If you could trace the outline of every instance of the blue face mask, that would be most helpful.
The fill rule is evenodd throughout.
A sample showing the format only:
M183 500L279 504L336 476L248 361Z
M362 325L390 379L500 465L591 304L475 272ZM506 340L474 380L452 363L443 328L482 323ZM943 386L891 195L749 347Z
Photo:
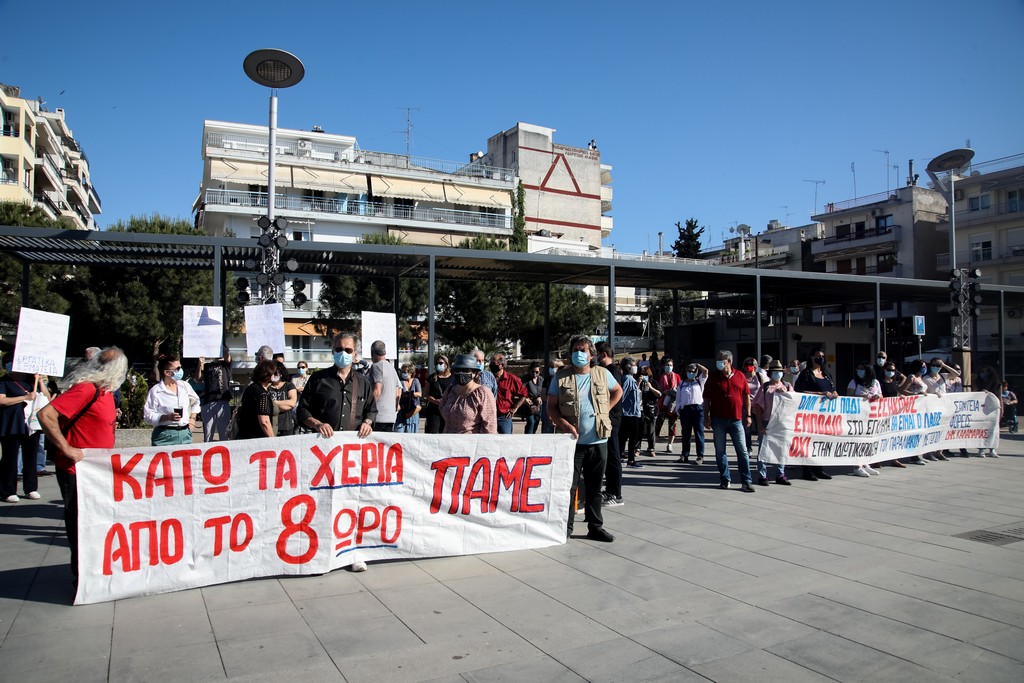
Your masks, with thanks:
M695 379L696 375L696 373L694 372L687 372L687 377L690 381L691 380Z
M172 379L176 380L174 381L179 381L183 379L183 370L179 367L172 375Z
M725 366L725 361L723 360L720 360L716 361L716 368L720 371L724 370Z
M930 374L935 375L939 374L941 368L937 366L930 366L929 369Z
M893 378L896 372L891 370L887 370L886 369L885 374L887 378Z
M575 351L572 353L571 360L573 365L578 368L586 367L589 363L588 353L585 351Z
M333 357L334 363L337 368L342 368L349 367L353 362L353 355L343 351L333 353Z
M438 363L435 367L436 367L436 371L440 373L444 371L446 366L442 363Z
M923 376L927 374L928 370L927 366L922 366L919 371L919 375Z
M776 381L780 381L782 378L784 373L781 371L772 371L770 374L772 380Z
M866 371L862 369L857 369L859 370L856 370L857 377L861 379L865 378L866 375Z
M303 367L299 367L301 368L298 368L298 373L301 377L307 374L307 368Z
M549 375L554 376L557 372L557 368L553 366L552 366L550 367L549 368Z

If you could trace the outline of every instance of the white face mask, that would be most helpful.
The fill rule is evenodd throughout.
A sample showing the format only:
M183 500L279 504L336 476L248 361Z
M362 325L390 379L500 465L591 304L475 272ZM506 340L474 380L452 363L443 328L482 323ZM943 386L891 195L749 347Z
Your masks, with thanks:
M635 366L631 366L629 369L630 374L634 375L637 374L638 368Z

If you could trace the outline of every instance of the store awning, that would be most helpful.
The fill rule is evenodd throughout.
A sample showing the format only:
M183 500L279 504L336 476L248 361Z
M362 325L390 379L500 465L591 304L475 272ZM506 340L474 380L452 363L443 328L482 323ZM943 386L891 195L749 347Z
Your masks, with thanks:
M415 180L378 176L372 176L372 187L374 195L380 197L398 197L424 201L446 202L444 185L424 180Z
M301 323L284 321L284 335L305 336L318 336L315 326L314 321L306 321Z
M446 200L451 203L494 208L511 208L512 204L509 192L501 190L494 190L486 188L473 187L464 185L449 184L445 186Z
M211 179L233 182L251 182L267 184L267 165L238 161L228 161L214 158L211 162ZM277 167L279 176L288 169Z

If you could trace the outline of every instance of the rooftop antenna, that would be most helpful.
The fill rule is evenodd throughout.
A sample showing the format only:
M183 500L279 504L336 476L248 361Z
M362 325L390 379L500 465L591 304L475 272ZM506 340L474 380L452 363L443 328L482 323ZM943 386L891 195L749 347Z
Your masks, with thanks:
M817 201L818 185L824 185L826 181L822 180L805 179L804 182L814 183L814 207L812 215L817 214Z
M787 205L780 205L779 208L782 208L786 210L785 217L785 224L788 228L788 223L789 223L788 219L791 214L789 210L789 206Z
M886 194L888 194L890 186L889 178L890 162L889 164L890 155L890 151L886 149L884 150L877 150L876 148L875 152L881 153L885 155L886 181Z
M856 173L855 166L855 162L851 162L850 169L851 167L851 171L853 178L853 183L854 199L856 199L858 195L857 196Z
M411 157L411 132L413 126L411 120L411 111L419 111L419 108L407 107L396 107L406 112L406 127L404 131L406 138L406 154L407 158Z

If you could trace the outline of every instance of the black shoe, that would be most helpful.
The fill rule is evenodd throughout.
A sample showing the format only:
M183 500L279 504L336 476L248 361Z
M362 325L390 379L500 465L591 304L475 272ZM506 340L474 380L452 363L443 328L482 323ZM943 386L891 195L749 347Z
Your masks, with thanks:
M729 489L730 487L730 482L728 481L724 481L719 484L719 488L722 489Z
M818 481L818 477L813 474L815 473L809 472L804 472L802 476L803 480L814 481Z
M741 489L743 492L752 493L757 492L749 482L742 482Z
M704 460L703 456L697 456L695 463L699 466L703 464Z
M769 480L765 477L759 477L758 481L758 485L767 487L768 485L769 487Z
M687 455L683 455L679 460L679 462L683 463L687 463L689 460L689 456Z
M588 531L586 538L601 542L614 542L614 536L602 528L595 528Z
M819 479L827 480L831 480L832 478L833 477L829 474L824 472L820 472L816 474Z

